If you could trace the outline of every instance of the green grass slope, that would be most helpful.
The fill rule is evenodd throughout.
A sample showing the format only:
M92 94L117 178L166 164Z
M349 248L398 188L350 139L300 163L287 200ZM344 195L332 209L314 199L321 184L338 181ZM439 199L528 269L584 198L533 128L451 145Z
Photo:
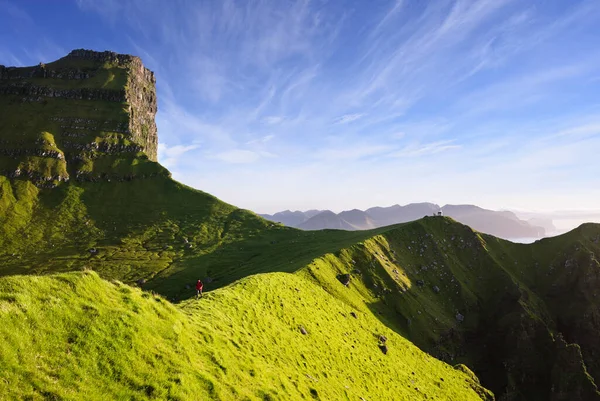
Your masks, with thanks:
M491 396L477 384L476 376L502 400L600 401L596 381L600 379L600 303L597 298L600 285L600 225L584 225L568 234L529 245L515 244L476 232L448 218L428 217L412 223L358 232L332 230L305 232L278 225L172 180L168 171L141 152L144 146L153 151L149 130L129 134L127 126L155 112L151 72L136 80L115 54L108 54L110 62L95 60L108 55L85 52L86 57L68 57L47 65L22 69L0 69L0 293L0 330L5 342L0 345L0 394L10 398L69 399L88 398L227 399L467 399ZM120 93L134 87L147 103L131 109ZM202 277L209 292L201 302L191 300L195 280ZM388 354L380 352L378 336L387 336ZM409 341L434 357L461 368L456 370L416 349Z
M193 293L185 287L200 278L210 278L209 288L219 287L251 274L273 271L296 271L320 255L348 246L373 234L368 232L327 231L308 233L278 225L227 204L206 193L189 188L165 176L124 182L64 183L53 189L40 189L28 180L0 178L0 264L0 275L31 273L36 274L76 270L87 268L97 271L104 277L134 283L140 280L148 281L147 287L173 298L183 299Z
M451 364L464 363L475 371L486 386L505 399L532 400L550 399L554 388L569 397L581 393L581 400L598 399L596 386L598 342L593 334L598 326L587 318L599 312L593 297L593 282L585 284L589 294L577 298L563 272L554 276L541 270L541 265L569 263L575 277L591 277L595 272L597 226L586 226L564 236L530 245L515 244L478 233L447 218L426 218L416 222L364 232L325 231L305 232L280 226L163 177L128 182L64 183L53 189L40 189L25 180L5 180L1 187L7 195L0 204L9 224L0 227L7 235L0 236L0 275L37 274L86 269L96 270L102 277L132 283L146 279L143 287L180 301L193 295L194 280L204 278L208 290L219 288L247 276L268 272L298 272L348 306L359 308L432 355ZM348 273L353 279L347 289L336 277ZM568 376L560 368L566 359L572 362ZM565 305L573 305L568 313L563 311Z
M480 234L447 218L426 218L416 222L394 228L352 246L317 259L301 272L337 298L355 307L363 305L388 326L431 354L450 363L463 363L472 368L485 385L503 400L598 400L600 395L596 386L598 345L598 304L596 296L598 290L600 225L585 225L566 235L529 245L515 244ZM342 286L336 278L346 274L351 278L348 287Z
M44 399L67 400L94 399L251 400L479 400L490 395L480 387L466 368L455 369L429 356L387 327L372 315L350 307L300 275L276 273L253 276L208 294L200 301L190 300L174 306L162 298L117 282L111 283L88 271L47 276L16 276L0 278L0 366L0 393L3 399ZM384 354L379 347L381 335L387 336L388 353Z

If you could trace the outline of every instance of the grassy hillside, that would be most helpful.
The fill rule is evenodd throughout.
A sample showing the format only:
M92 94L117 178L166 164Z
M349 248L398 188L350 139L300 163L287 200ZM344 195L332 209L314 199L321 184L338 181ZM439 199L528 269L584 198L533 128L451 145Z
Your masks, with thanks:
M353 306L364 304L385 324L431 354L450 363L464 363L473 369L485 385L503 400L598 400L600 395L595 383L599 345L597 338L599 309L596 295L598 290L600 225L586 225L561 237L540 241L532 245L515 244L480 234L447 218L426 218L417 222L394 228L338 252L320 257L301 272L336 297ZM345 275L351 279L347 288L336 283L335 278Z
M16 276L0 278L0 334L4 340L0 343L0 393L7 399L145 399L336 400L426 400L479 400L487 394L464 368L455 369L427 355L369 314L349 307L299 275L276 273L253 276L206 295L201 301L190 300L174 306L162 298L117 282L109 283L91 271L47 276ZM379 349L381 335L387 337L387 355Z
M40 189L25 180L4 180L3 208L8 224L2 225L1 275L50 273L86 269L97 271L102 277L132 284L145 279L143 287L175 300L184 300L193 295L193 282L202 277L209 291L258 273L297 272L348 306L363 310L428 353L452 365L462 363L473 369L487 387L506 399L549 400L553 387L570 396L583 390L582 400L596 399L598 341L593 334L598 328L585 317L598 313L593 282L586 284L590 294L574 297L573 280L568 280L563 270L541 270L549 265L564 266L567 260L576 277L590 277L598 250L594 235L600 234L597 225L585 226L567 235L529 245L515 244L478 233L447 218L426 218L413 223L361 232L329 231L303 232L274 224L246 211L230 206L207 194L184 186L164 177L126 182L69 183L50 190ZM573 362L568 379L559 373L565 358ZM336 277L348 273L352 282L345 288ZM577 268L591 265L591 272Z
M4 223L0 227L0 275L29 273L36 274L89 268L99 272L103 277L134 283L141 279L149 282L147 286L169 297L185 298L193 293L185 288L199 278L210 277L213 281L212 288L225 285L250 274L272 271L296 271L318 256L348 246L373 234L368 232L327 231L308 233L274 224L263 219L250 212L238 209L200 191L194 190L165 177L125 182L65 183L53 189L40 189L27 180L11 180L0 176L0 217Z
M87 59L68 57L50 65L28 68L0 70L0 169L0 336L0 395L10 399L163 399L311 399L336 400L493 399L477 382L477 377L503 401L600 401L596 380L600 380L600 301L600 225L586 225L562 236L527 245L515 244L479 233L446 217L428 217L414 222L368 231L300 231L278 225L172 180L167 170L141 152L143 145L152 152L154 136L143 127L156 110L152 75L147 69L135 80L117 54L82 52ZM133 109L121 92L131 86L145 100ZM192 299L196 279L204 280L208 293L200 302ZM97 56L115 61L99 65Z
M185 299L193 295L193 284L198 277L208 281L207 290L219 288L244 277L267 272L295 272L327 292L340 302L375 319L432 355L451 364L463 363L473 369L487 387L509 399L537 400L550 399L553 387L570 397L581 391L581 400L597 399L598 393L595 385L597 341L588 334L595 326L572 325L573 319L583 319L582 314L596 313L596 304L583 299L574 314L557 313L562 305L572 302L570 295L558 302L546 291L565 281L564 275L548 277L546 272L530 276L542 264L563 264L564 255L591 262L598 253L595 235L599 237L598 225L585 226L564 236L529 245L515 244L480 234L447 218L426 218L416 222L367 232L322 231L303 232L270 223L248 212L237 209L199 191L194 191L167 178L117 183L66 184L52 190L42 190L34 200L30 222L22 230L26 236L12 236L3 249L19 249L12 254L4 253L2 274L15 274L26 271L37 274L86 268L96 270L104 277L134 283L141 278L149 280L143 286L175 299ZM571 362L568 375L558 374L565 359ZM342 285L338 277L346 273L351 278L348 287ZM44 241L53 229L55 242ZM111 207L110 199L119 199L120 206ZM54 196L61 199L46 200L43 196ZM564 327L579 327L573 333ZM265 308L267 304L260 302L256 308Z

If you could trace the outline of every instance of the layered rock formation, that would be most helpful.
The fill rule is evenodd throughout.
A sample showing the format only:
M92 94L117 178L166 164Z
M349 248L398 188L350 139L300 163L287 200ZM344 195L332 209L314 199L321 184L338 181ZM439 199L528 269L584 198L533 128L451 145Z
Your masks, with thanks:
M155 118L157 104L154 74L144 66L138 57L110 52L99 52L87 50L75 50L53 63L21 68L0 66L0 166L0 172L12 178L27 177L40 186L51 187L62 181L73 179L94 181L104 179L130 179L169 173L156 164L158 139Z

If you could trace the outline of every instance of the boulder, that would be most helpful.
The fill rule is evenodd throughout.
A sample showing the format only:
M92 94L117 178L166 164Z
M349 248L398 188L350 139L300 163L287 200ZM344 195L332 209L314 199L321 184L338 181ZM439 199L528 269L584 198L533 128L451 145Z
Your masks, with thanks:
M338 277L337 278L343 285L348 286L350 282L351 278L350 274L340 274L336 276Z

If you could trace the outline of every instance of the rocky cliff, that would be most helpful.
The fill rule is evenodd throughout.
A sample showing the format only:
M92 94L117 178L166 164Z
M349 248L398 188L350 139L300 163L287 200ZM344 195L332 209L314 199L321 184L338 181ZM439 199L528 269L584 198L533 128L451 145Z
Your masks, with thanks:
M157 103L154 74L144 66L138 57L110 52L100 52L77 49L57 61L32 67L0 67L0 172L12 178L27 177L40 186L53 187L59 182L73 179L92 181L107 179L130 179L168 173L157 164L157 130L154 118L157 111Z

